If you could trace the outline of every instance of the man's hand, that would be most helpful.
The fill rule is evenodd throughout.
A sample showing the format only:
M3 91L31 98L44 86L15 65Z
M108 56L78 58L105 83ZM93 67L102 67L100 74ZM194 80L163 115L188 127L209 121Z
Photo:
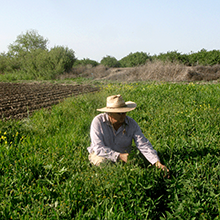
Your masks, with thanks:
M119 159L125 162L127 162L127 159L129 154L127 153L122 153L124 154L120 153L119 155Z
M162 169L163 170L165 174L164 177L167 175L168 178L170 178L169 169L164 165L159 162L161 161L157 161L155 164L156 167Z

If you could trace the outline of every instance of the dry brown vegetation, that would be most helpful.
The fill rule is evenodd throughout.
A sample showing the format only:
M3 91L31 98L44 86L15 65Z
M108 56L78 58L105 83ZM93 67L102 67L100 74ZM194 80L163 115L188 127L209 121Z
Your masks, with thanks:
M153 81L167 81L172 82L195 81L219 81L220 77L220 65L210 66L186 66L182 64L168 62L164 63L160 61L156 61L154 62L149 62L144 65L136 67L128 68L108 68L101 65L94 67L88 66L80 67L72 69L71 73L65 74L59 77L62 79L67 78L83 77L87 77L92 78L98 80L104 80L123 81L127 82L140 81L144 81L148 80Z

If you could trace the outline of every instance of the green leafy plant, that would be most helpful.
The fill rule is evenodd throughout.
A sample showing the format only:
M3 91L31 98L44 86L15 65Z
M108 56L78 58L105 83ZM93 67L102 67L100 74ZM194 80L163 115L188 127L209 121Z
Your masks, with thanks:
M89 59L89 58L84 59L86 58L80 60L76 60L76 62L75 60L74 67L84 66L91 65L93 67L97 66L99 63L97 61Z
M115 57L107 56L105 57L103 57L100 63L105 66L108 67L120 67L120 63L118 61Z
M187 65L189 64L188 55L184 54L179 53L181 52L175 51L170 51L166 53L161 53L158 55L153 57L153 59L157 59L163 61L163 62L167 62L167 61L172 63L176 62L181 63Z
M102 90L97 93L82 95L70 98L48 110L43 109L34 113L28 120L22 120L18 123L14 121L0 121L0 219L124 219L219 219L220 163L219 145L220 103L219 84L199 84L143 83L115 83L104 85ZM143 132L158 152L161 160L170 170L171 174L170 179L163 178L163 173L149 164L144 163L138 150L134 147L127 164L117 163L99 167L91 166L89 162L87 148L90 144L89 132L92 118L99 113L95 110L106 103L106 97L113 94L121 94L125 100L131 100L137 102L137 108L127 114L137 121Z
M192 53L188 55L189 59L189 63L192 65L204 65L204 66L208 65L212 66L218 64L220 64L220 51L218 50L206 51L208 50L203 49L196 53Z
M23 33L17 36L17 38L14 43L9 45L9 54L12 56L22 56L24 53L33 51L34 50L39 49L46 50L47 48L48 40L41 36L41 34L40 36L36 30L29 30L31 31L27 31L24 35Z
M56 76L64 73L70 71L76 59L75 55L73 50L66 47L60 46L56 46L48 50L47 47L48 40L39 35L37 31L31 30L33 31L28 31L24 34L19 35L14 43L9 45L9 50L7 54L1 54L0 59L0 71L5 74L16 73L18 78L23 79L54 79Z
M131 53L127 56L123 58L119 61L122 67L132 67L142 65L146 63L146 61L150 59L150 57L147 53L141 52L137 52L135 53Z

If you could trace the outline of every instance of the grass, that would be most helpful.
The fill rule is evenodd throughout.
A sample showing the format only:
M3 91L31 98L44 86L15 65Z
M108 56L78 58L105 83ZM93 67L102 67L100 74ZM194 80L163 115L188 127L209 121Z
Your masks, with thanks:
M50 110L39 110L32 117L19 121L0 121L0 219L156 219L219 219L220 213L220 188L219 184L220 174L220 144L219 140L220 108L220 84L208 84L204 85L192 84L168 84L143 83L117 84L113 83L106 86L99 92L66 99L63 103L55 106ZM140 125L145 136L149 139L160 156L161 160L171 171L171 179L163 178L163 174L153 166L144 163L138 151L134 148L127 164L110 164L101 168L89 165L87 148L90 143L89 132L91 120L99 113L95 109L106 105L106 96L121 93L125 100L135 101L138 107L133 111L129 113Z

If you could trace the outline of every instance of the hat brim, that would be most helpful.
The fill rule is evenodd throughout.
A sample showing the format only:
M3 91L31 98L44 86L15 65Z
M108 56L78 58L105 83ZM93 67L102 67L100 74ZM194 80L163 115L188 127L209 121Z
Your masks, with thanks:
M119 113L128 112L134 110L137 106L138 105L134 102L128 101L129 102L125 102L125 105L127 106L115 108L106 107L99 109L96 110L98 111L104 112L115 113Z

